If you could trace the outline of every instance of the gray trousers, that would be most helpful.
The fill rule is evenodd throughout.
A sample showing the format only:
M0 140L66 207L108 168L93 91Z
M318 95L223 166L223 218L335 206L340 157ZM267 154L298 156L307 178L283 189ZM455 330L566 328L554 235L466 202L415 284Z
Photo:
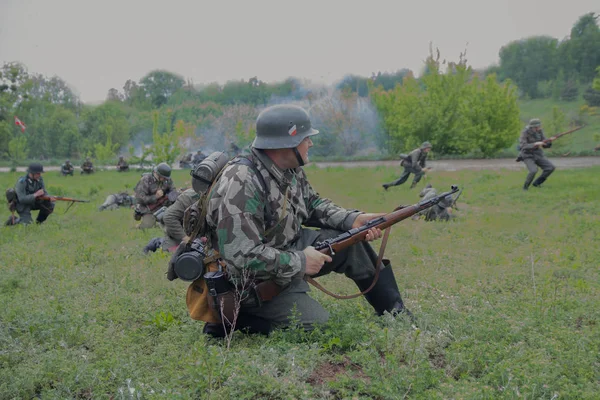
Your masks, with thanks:
M276 327L281 327L289 325L290 318L295 310L297 314L296 316L305 329L310 329L314 323L325 323L329 317L328 312L316 301L307 294L310 290L309 285L303 278L297 278L285 289L271 301L263 303L261 307L243 307L241 312L247 315L256 316L269 320ZM355 281L374 277L377 255L368 242L360 242L335 254L331 263L326 263L316 276L322 276L332 272L343 273L349 278ZM320 230L302 229L300 238L294 244L293 249L302 250L318 241L336 236L343 232L335 230L324 229Z
M144 214L141 219L140 223L138 226L139 229L149 229L154 227L156 223L156 219L152 213L148 213L150 214Z
M32 206L20 204L17 205L16 209L19 215L19 223L24 224L29 224L33 222L31 212L33 210L39 210L36 220L36 222L41 223L45 221L49 215L53 212L54 208L54 203L46 200L47 201L36 201Z
M107 197L105 201L99 208L100 211L105 210L114 210L118 209L119 206L117 200L117 196L116 196L112 194L108 196Z
M538 171L538 165L542 170L542 174L538 178L534 184L536 186L544 182L548 177L555 170L555 166L545 157L541 157L537 156L530 158L524 158L523 160L528 170L528 174L525 181L524 188L528 188L532 182L535 176Z
M421 179L424 174L423 170L417 170L411 166L405 166L403 172L400 177L400 178L390 183L385 184L388 186L395 186L400 185L404 183L408 180L410 174L412 173L415 175L413 179L413 185L416 185Z

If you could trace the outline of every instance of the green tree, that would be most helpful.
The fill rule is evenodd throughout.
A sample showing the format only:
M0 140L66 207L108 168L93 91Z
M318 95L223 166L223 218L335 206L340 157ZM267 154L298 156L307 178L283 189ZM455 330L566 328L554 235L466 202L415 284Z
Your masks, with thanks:
M416 147L426 140L432 141L435 151L444 154L465 154L469 152L480 152L489 157L499 150L507 147L514 139L519 127L519 112L515 87L508 81L501 85L496 80L495 74L490 75L483 81L473 74L462 53L457 63L448 63L446 73L442 73L439 53L435 58L431 51L426 63L426 73L419 81L411 76L405 77L404 83L389 91L379 89L373 90L373 99L382 118L383 127L389 136L393 152L407 151Z
M173 164L183 149L181 142L186 133L186 128L183 121L178 121L175 125L175 129L171 129L169 125L166 131L162 132L159 131L159 114L156 110L153 114L153 135L152 133L153 142L151 146L152 161L156 163L165 162L170 165Z
M511 79L526 94L532 98L539 98L538 83L548 80L554 79L558 70L557 68L558 40L554 38L546 36L537 36L511 42L501 48L499 53L500 59L500 79Z
M9 147L9 156L14 166L25 159L27 155L27 137L20 135L10 140L8 147Z
M118 102L106 102L101 105L87 109L83 116L83 127L81 133L86 142L84 146L86 150L93 150L95 143L105 143L109 137L112 143L118 145L118 149L126 146L129 141L129 123L126 116L124 105Z
M594 90L600 91L600 66L598 66L596 70L597 71L597 75L595 79L593 81L593 86L592 86Z
M169 99L175 92L183 87L185 82L183 78L176 74L162 70L156 70L150 72L140 80L140 85L154 107L158 108L164 104L166 104Z
M105 164L115 158L116 153L119 148L119 144L113 144L110 136L108 136L104 145L100 143L96 143L94 146L94 150L96 159L99 163Z

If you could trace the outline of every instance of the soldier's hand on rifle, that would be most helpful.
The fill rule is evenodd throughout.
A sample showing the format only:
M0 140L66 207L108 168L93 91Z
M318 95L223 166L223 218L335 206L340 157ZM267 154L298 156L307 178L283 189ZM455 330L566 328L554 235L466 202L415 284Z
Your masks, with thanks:
M534 143L535 147L539 147L538 148L543 146L544 144L544 142L542 141L538 141L540 142L536 142Z
M156 195L157 198L159 198L163 197L164 193L162 189L158 189L160 190L157 190Z
M34 193L34 197L37 198L45 195L45 193L44 189L40 189Z
M387 214L383 213L364 213L358 215L353 224L351 228L357 228L365 224L369 221ZM381 238L382 234L381 230L377 228L378 229L370 229L367 234L365 238L368 242L374 240Z
M333 261L331 257L318 251L312 246L308 246L303 252L306 258L306 265L305 274L311 276L317 274L321 269L324 263Z

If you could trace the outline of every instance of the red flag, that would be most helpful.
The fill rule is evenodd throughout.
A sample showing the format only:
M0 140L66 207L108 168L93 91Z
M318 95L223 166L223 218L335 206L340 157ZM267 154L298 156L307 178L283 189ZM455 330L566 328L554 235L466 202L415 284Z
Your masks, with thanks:
M22 132L25 132L26 126L16 115L15 118L15 125L20 126Z

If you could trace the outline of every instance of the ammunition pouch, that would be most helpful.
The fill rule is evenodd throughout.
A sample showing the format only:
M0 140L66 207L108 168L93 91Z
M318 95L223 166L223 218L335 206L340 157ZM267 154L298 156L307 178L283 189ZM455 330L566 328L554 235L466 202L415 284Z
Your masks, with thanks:
M216 260L205 266L207 273L202 276L189 285L186 294L186 304L191 318L195 320L203 321L207 323L217 323L221 322L220 312L221 304L226 297L228 302L227 309L232 311L233 299L233 293L231 287L227 288L224 282L215 282L221 280L227 280L227 278L210 275L211 283L211 293L215 294L216 299L209 294L209 288L207 281L204 277L212 272L218 272L223 273L221 266ZM225 310L225 303L223 307Z
M163 206L156 211L153 214L157 221L158 222L162 224L165 211L167 210L167 206Z

